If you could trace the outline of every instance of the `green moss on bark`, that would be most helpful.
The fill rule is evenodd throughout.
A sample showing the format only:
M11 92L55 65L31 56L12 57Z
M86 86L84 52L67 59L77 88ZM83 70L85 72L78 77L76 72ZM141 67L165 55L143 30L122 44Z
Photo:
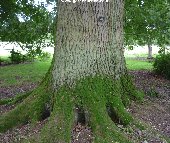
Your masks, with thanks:
M120 81L115 81L110 77L106 77L96 76L94 77L88 77L78 82L74 90L75 94L78 99L76 101L80 102L76 104L82 104L84 108L88 111L89 117L89 125L90 127L91 125L94 136L94 142L104 142L102 143L115 142L117 141L122 142L128 142L128 141L119 131L118 133L115 125L112 121L110 117L108 116L107 105L110 105L113 110L116 114L115 113L116 118L123 121L123 123L128 123L132 120L131 116L127 113L121 99L122 94L121 93L121 86Z
M63 88L59 89L57 93L55 93L55 97L54 108L48 123L46 125L41 134L41 137L38 142L49 143L55 143L53 142L62 143L66 143L70 142L71 138L71 130L73 126L74 122L74 103L72 97L72 90L67 87L61 87Z
M124 125L128 125L129 123L133 122L133 118L126 110L127 103L129 104L130 100L137 96L132 94L137 94L136 90L130 82L128 77L125 76L118 80L114 80L110 77L106 76L101 76L87 77L76 82L75 86L72 87L65 85L56 91L51 89L51 80L49 80L50 76L34 91L19 105L13 110L8 113L4 114L0 119L0 132L5 131L10 128L27 122L28 121L34 121L41 120L44 109L48 103L52 112L48 122L45 126L41 132L40 136L34 142L52 143L56 142L60 142L67 143L71 141L71 131L73 127L76 123L75 118L75 106L82 107L86 113L86 122L92 129L94 140L92 140L96 143L103 142L101 143L118 142L130 142L118 129L115 124L119 123ZM132 87L134 89L128 89ZM111 113L109 116L109 111Z
M142 91L137 90L134 84L133 83L132 79L130 75L125 75L120 78L122 87L122 94L124 95L122 99L122 100L126 106L127 105L129 105L125 103L128 102L123 100L125 99L134 100L138 101L142 101L144 98L144 92Z
M33 91L29 94L28 95L24 95L24 97L27 97L24 101L15 107L15 108L8 112L3 114L4 115L0 116L0 132L4 132L11 128L16 126L19 125L27 123L29 121L36 121L41 119L44 109L47 103L49 103L52 95L50 91L49 93L49 89L46 88L46 84L44 83L37 88L37 89ZM19 98L17 98L12 101L15 101Z
M71 88L71 87L67 86L63 86L54 94L54 98L55 98L53 111L49 120L42 132L39 138L36 142L42 142L44 143L48 141L49 143L60 142L66 143L71 141L71 130L75 124L75 117L74 108L77 106L83 108L86 113L87 118L86 119L86 124L92 128L94 139L93 141L96 143L103 142L101 143L116 142L126 142L126 143L130 142L120 131L119 133L117 127L113 121L111 115L110 117L107 109L107 105L109 105L114 113L115 118L120 121L115 123L120 123L126 125L133 121L132 116L126 111L125 106L122 100L124 98L125 94L123 88L122 83L125 78L115 81L110 77L97 76L93 77L90 76L76 82L75 86ZM128 97L132 94L128 93L126 95L128 98L128 102L130 102L131 97Z
M14 98L0 99L0 105L5 105L6 104L10 105L15 104L21 102L31 94L31 92L27 92L29 93L24 93L16 95Z

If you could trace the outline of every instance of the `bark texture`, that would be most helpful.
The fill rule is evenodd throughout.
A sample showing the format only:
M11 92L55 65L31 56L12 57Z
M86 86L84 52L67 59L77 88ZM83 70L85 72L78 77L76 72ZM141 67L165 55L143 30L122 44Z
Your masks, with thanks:
M75 81L87 76L91 75L93 76L97 74L106 75L110 75L116 79L126 72L125 63L123 55L123 24L122 20L123 14L123 7L124 5L123 0L109 0L111 1L95 2L82 1L72 2L65 2L59 1L58 4L57 34L55 51L54 58L55 62L53 70L54 88L62 85L65 83L72 85Z

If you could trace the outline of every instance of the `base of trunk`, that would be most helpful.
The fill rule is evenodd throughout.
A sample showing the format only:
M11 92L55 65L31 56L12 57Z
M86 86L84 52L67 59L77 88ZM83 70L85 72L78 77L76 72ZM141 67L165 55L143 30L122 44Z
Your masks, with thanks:
M36 139L36 142L53 143L55 142L60 143L67 143L71 141L71 132L74 126L80 122L86 124L91 127L93 134L94 139L92 140L96 143L103 142L101 143L122 142L131 142L120 132L115 124L127 125L134 122L133 117L127 112L125 107L129 105L131 99L137 99L141 100L144 95L137 91L133 85L131 79L128 75L124 75L118 80L114 80L110 77L106 76L101 76L87 77L77 82L74 87L70 87L66 85L63 86L54 93L48 86L50 82L44 82L34 91L21 103L14 109L0 117L0 131L2 132L14 126L26 123L28 121L35 121L43 119L50 116L49 120L41 132L40 137Z

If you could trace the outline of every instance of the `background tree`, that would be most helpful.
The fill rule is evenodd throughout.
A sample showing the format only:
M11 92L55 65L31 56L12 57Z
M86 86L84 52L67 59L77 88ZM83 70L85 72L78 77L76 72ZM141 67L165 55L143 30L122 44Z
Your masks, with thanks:
M13 0L7 1L3 0L0 2L1 6L1 11L0 32L0 41L12 42L16 42L20 45L23 50L27 50L31 52L37 53L41 53L41 49L47 42L48 39L49 43L53 42L53 24L54 18L53 14L47 11L47 9L41 6L36 5L35 6L33 2L28 2L24 0L20 1Z
M167 1L167 0L160 1L158 0L151 1L139 0L135 0L131 1L127 0L125 8L126 8L125 27L125 33L126 45L139 45L143 46L144 45L148 45L148 58L152 58L152 44L157 45L163 48L166 46L164 45L169 45L169 41L170 37L169 30L170 29L169 24L170 15L169 14L169 5Z

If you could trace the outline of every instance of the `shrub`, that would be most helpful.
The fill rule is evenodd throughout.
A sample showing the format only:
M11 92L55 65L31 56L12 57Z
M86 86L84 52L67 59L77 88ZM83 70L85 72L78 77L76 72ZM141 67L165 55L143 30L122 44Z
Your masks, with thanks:
M29 61L33 62L36 58L37 55L36 50L32 49L29 49L26 54L25 56L27 57L27 61Z
M168 54L161 54L157 56L156 56L153 66L154 66L154 70L156 74L162 75L169 79L170 79L170 53L166 53Z
M51 58L51 54L48 52L42 52L38 57L39 60L42 61L46 61L50 59Z
M23 56L20 52L16 51L13 49L10 51L11 55L9 58L10 58L12 63L18 64L22 62L23 62Z

